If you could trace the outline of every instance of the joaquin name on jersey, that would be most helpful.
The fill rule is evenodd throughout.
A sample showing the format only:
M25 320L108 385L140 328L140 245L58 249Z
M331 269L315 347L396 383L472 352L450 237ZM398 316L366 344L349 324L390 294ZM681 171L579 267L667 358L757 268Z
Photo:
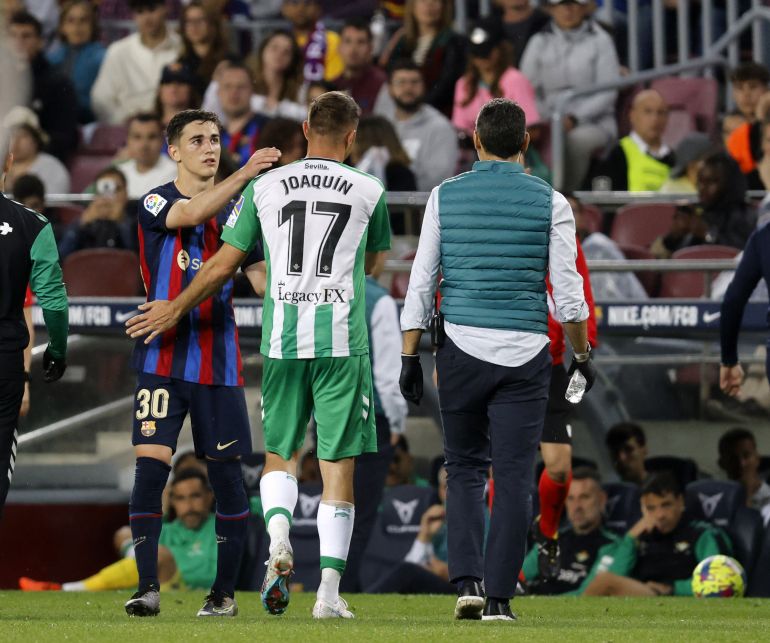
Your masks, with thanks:
M340 175L303 174L301 177L294 176L290 176L286 179L280 179L287 196L293 190L308 188L323 189L331 189L346 195L354 185ZM323 170L328 170L330 169L326 164L305 162L304 169Z

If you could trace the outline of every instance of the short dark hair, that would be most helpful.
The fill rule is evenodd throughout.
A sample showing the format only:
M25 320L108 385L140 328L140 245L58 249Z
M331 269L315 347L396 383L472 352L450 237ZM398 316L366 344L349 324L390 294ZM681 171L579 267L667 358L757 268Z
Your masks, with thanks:
M281 149L292 145L298 136L304 138L301 124L297 120L281 117L275 117L266 124L260 134L259 142L261 147L274 147Z
M370 43L373 39L373 36L369 21L361 17L352 17L347 19L340 30L340 36L347 29L352 29L365 32Z
M210 122L215 124L221 132L222 127L221 123L215 113L202 110L183 110L172 117L167 127L166 132L167 140L169 144L175 144L179 139L186 125L193 122Z
M524 111L516 102L503 98L495 98L486 103L479 112L476 121L476 129L481 144L486 151L500 158L506 159L514 156L520 152L524 144L526 133L526 120Z
M33 174L25 174L20 176L14 181L13 188L13 196L14 200L21 202L30 197L35 197L45 200L45 187L39 177Z
M754 61L747 61L741 63L732 70L729 77L730 82L743 82L755 80L765 84L770 83L770 71L766 66Z
M145 9L151 10L155 8L160 5L165 5L165 0L128 0L128 6L131 12L136 12Z
M127 124L129 127L133 122L146 123L153 122L157 124L162 129L163 125L161 120L160 115L154 112L140 112L134 114L128 119Z
M756 439L753 433L748 429L741 427L731 429L721 436L718 445L718 451L721 459L731 457L738 443L749 439L756 447Z
M208 478L204 472L196 468L190 467L188 468L184 468L175 473L171 486L173 488L177 483L193 479L199 480L205 489L210 489Z
M640 495L643 496L650 494L661 497L669 493L675 496L683 496L682 488L676 477L669 472L662 472L651 476L643 484L640 491Z
M616 453L629 439L634 438L640 446L646 445L646 436L641 426L632 422L622 422L615 425L609 429L605 437L605 443L611 453Z
M116 176L121 180L124 187L127 186L127 180L124 173L115 165L110 165L101 170L96 176L94 180L94 183L100 179L109 176Z
M31 13L25 10L21 10L13 14L9 20L8 25L24 25L31 26L35 29L37 37L42 37L43 29L41 22Z
M345 93L338 91L332 91L320 95L311 102L308 112L308 127L313 131L322 136L337 135L343 135L356 127L360 117L361 111L355 100Z
M393 78L394 74L399 71L413 71L422 74L421 68L410 58L400 58L393 63L389 68L388 73L389 82Z
M588 466L581 466L573 469L572 474L572 480L588 480L586 479L594 480L600 487L602 483L600 473L596 468Z

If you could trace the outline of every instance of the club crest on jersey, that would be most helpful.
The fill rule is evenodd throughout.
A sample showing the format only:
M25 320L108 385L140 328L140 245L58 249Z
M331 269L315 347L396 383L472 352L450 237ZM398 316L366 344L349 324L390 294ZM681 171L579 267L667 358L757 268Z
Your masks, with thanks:
M153 436L156 432L156 421L142 421L141 426L141 434L145 437L149 437Z
M154 216L157 216L162 210L167 203L166 199L155 193L147 195L144 200L144 208Z
M234 228L236 224L242 210L245 200L244 196L241 195L229 215L225 225L229 227Z

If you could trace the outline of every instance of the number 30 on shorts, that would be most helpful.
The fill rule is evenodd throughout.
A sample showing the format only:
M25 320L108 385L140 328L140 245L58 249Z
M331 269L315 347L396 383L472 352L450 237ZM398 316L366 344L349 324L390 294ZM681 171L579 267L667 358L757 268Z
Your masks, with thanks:
M165 418L168 412L169 396L169 392L165 389L159 388L154 390L144 389L140 389L137 393L137 397L138 409L136 413L136 420L142 420L146 418L150 415L154 418L159 419Z

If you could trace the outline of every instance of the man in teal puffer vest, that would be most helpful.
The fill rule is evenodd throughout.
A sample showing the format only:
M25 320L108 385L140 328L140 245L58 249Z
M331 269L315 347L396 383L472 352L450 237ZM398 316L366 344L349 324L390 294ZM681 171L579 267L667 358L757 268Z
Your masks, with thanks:
M516 586L516 571L522 567L531 509L530 495L535 458L542 431L551 376L545 277L549 273L557 316L576 352L569 375L579 369L590 387L595 377L586 330L587 311L582 280L576 269L575 222L567 200L543 181L526 173L520 163L529 143L523 110L508 99L495 99L484 105L477 118L474 143L480 159L471 171L447 180L433 190L428 202L401 320L403 335L401 389L407 399L418 404L422 394L422 375L418 352L419 339L430 321L437 274L442 271L441 295L446 336L436 355L448 482L449 579L459 587L455 619L516 620L508 605ZM495 493L488 538L484 551L483 493L490 463L494 469Z

